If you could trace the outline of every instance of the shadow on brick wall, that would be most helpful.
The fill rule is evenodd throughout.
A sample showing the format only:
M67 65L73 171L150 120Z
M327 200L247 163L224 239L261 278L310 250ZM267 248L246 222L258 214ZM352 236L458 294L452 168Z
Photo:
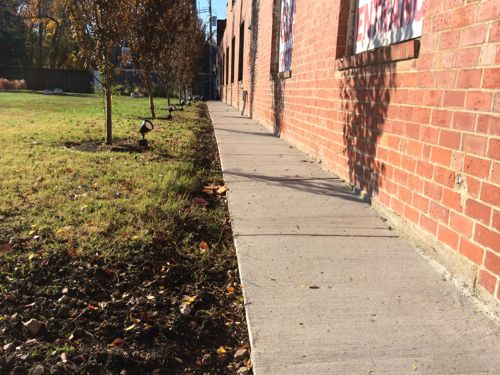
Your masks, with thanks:
M388 109L391 99L391 91L395 85L395 64L387 63L342 71L342 78L340 88L340 93L342 101L344 154L347 158L350 182L371 196L378 193L382 178L385 174L385 164L377 160L377 147L384 130Z
M252 0L252 9L250 31L250 47L249 51L250 73L249 103L249 112L250 118L253 118L254 108L254 101L256 82L257 76L256 67L256 63L258 51L258 40L260 24L259 25L260 5L260 0Z
M273 120L273 131L276 136L280 136L281 134L283 123L284 101L284 96L285 80L275 77L272 84L273 92L272 110Z

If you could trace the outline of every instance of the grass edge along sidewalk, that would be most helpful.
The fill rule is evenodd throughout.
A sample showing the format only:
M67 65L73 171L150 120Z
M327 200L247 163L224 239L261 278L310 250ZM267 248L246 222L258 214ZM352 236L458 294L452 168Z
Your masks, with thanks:
M151 150L134 149L141 116L147 116L147 102L115 97L116 141L112 149L99 146L101 126L100 99L95 97L48 97L27 93L0 93L0 140L4 149L0 157L1 196L0 201L0 372L19 374L42 369L47 373L128 373L231 374L243 367L250 368L244 311L234 250L223 189L214 189L222 184L216 145L204 103L174 114L175 121L156 120L156 131L149 136Z

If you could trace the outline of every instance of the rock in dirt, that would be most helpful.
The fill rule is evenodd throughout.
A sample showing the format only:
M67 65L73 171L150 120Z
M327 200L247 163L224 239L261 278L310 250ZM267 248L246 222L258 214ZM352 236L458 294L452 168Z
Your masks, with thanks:
M234 356L234 357L236 360L240 360L246 358L248 355L248 350L244 348L237 350Z
M192 309L191 305L187 304L182 304L180 307L180 312L185 316L189 315L191 313Z
M44 375L45 373L45 368L41 365L36 365L30 370L29 375Z
M37 336L44 327L44 323L36 319L31 319L28 321L23 323L23 324L27 331L31 336Z
M70 301L70 297L67 295L65 294L58 299L58 303L62 304L66 304Z
M139 305L142 305L146 303L147 301L148 300L144 297L142 296L136 299L136 303Z
M8 343L3 346L3 350L6 352L10 352L15 350L15 345L12 343Z

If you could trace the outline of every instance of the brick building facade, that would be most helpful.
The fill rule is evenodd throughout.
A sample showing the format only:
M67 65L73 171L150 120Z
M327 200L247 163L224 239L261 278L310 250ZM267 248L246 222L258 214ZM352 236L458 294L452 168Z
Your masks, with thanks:
M426 251L478 296L497 307L500 294L500 2L496 0L424 0L422 36L356 54L352 42L359 23L356 0L228 0L227 25L219 47L221 98L274 131L292 145L309 154L324 166L364 192L378 208L398 219L415 237L424 242ZM291 70L281 71L279 45L282 1L295 3L293 22L293 44ZM403 7L413 0L402 0Z

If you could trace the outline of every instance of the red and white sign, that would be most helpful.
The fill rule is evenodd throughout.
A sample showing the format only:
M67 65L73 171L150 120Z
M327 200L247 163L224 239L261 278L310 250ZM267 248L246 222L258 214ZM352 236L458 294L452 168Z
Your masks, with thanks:
M423 15L426 0L358 0L356 20L355 43L355 53L358 53L384 46L419 37L422 35Z

